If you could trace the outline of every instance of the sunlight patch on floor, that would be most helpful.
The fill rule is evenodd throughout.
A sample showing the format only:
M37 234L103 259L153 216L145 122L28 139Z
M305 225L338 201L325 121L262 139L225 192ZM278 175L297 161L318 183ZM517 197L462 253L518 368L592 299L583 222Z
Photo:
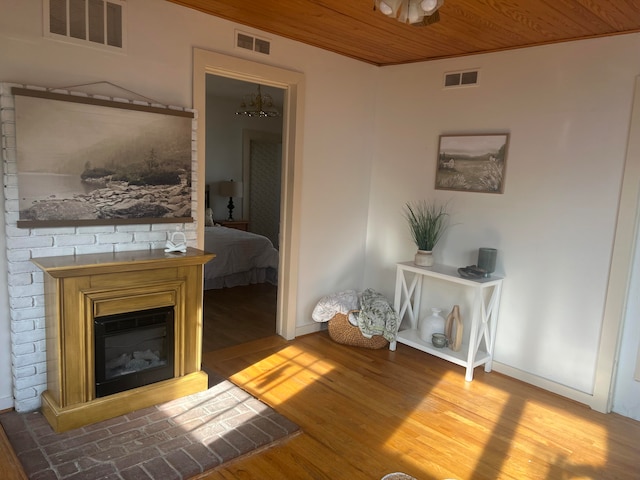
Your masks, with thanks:
M589 420L584 415L572 414L570 410L557 408L541 402L533 401L527 401L521 418L528 424L526 428L519 426L516 431L516 438L520 443L525 440L538 442L539 447L534 454L539 457L545 457L543 452L553 451L554 457L549 459L551 465L565 468L572 464L575 471L593 472L606 470L608 458L609 431L604 426ZM560 444L556 440L561 432L569 428L575 429L576 425L581 425L575 438L576 442L583 447L579 451L584 452L584 445L593 445L587 456L574 451L571 444ZM580 406L575 407L582 410Z
M299 394L309 386L335 369L335 365L331 362L311 354L295 346L287 346L287 347L261 360L258 365L254 364L240 371L232 376L231 380L238 385L254 394L259 395L271 405L276 406Z
M438 426L434 425L429 435L422 435L418 434L408 443L406 432L413 430L417 432L423 430L422 428L414 429L412 423L424 421L417 420L411 416L388 439L383 446L386 456L392 457L399 455L399 459L403 464L411 466L410 470L415 476L417 472L421 472L420 478L470 478L471 468L465 465L469 461L475 464L475 458L456 458L460 449L456 447L456 441L448 434L438 430ZM447 470L441 465L454 465L458 467L455 472Z
M414 407L412 413L407 417L402 419L392 435L388 438L383 447L390 456L402 451L402 461L411 465L416 471L420 471L425 478L471 478L482 453L480 449L476 455L468 455L463 458L458 458L458 451L467 450L469 444L486 444L492 437L492 425L477 412L465 410L464 412L457 411L458 400L454 392L462 386L465 390L469 389L472 382L464 382L464 368L459 371L455 370L445 372L440 379ZM486 384L483 389L483 394L487 393L493 398L501 398L501 405L505 405L508 398L500 389L491 389L486 393ZM452 465L456 465L456 472L444 470L441 465ZM407 444L407 432L411 438L411 431L416 432L411 442ZM479 397L478 410L482 412L482 397ZM460 423L460 429L451 428L452 424ZM438 398L431 395L431 391L438 392ZM424 435L425 425L429 431L429 435ZM442 384L456 385L453 389ZM500 412L491 412L498 416Z

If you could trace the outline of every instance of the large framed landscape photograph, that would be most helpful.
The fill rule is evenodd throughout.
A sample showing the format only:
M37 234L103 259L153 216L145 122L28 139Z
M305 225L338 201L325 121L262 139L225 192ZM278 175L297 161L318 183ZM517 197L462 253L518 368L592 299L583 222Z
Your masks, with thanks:
M191 182L193 113L181 110L20 88L12 88L15 102L19 209L18 228L113 224L191 222Z
M509 140L509 133L499 134L442 135L440 135L435 185L435 189L489 193L503 193L504 189L507 153Z

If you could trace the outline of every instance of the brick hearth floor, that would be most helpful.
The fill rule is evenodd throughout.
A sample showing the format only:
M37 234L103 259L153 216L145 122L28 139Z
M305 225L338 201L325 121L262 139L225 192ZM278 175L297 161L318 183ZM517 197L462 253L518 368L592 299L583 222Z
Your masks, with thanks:
M92 480L184 479L266 446L299 431L299 427L227 380L213 379L214 385L206 391L71 431L56 434L39 412L25 413L10 412L0 415L0 421L29 478L35 480L63 479Z

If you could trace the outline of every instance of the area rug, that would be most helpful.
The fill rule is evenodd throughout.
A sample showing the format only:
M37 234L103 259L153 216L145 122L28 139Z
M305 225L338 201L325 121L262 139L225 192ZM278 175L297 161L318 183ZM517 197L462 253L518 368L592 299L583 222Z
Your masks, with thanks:
M229 381L212 377L210 373L210 388L203 392L57 435L39 412L26 413L8 412L0 415L0 422L28 477L33 480L66 479L106 479L110 480L155 479L183 479L214 468L233 459L264 449L300 431L298 426Z

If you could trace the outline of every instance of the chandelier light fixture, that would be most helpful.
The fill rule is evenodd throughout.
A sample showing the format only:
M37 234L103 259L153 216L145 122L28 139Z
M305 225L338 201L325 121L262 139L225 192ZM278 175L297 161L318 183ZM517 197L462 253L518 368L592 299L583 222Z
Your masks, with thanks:
M261 94L261 87L258 83L257 89L257 93L245 95L242 100L240 106L236 112L236 115L243 115L251 117L279 117L280 113L275 107L272 96L269 94Z
M374 8L389 17L394 18L400 22L412 25L426 25L437 22L439 18L438 10L444 2L444 0L374 0Z

